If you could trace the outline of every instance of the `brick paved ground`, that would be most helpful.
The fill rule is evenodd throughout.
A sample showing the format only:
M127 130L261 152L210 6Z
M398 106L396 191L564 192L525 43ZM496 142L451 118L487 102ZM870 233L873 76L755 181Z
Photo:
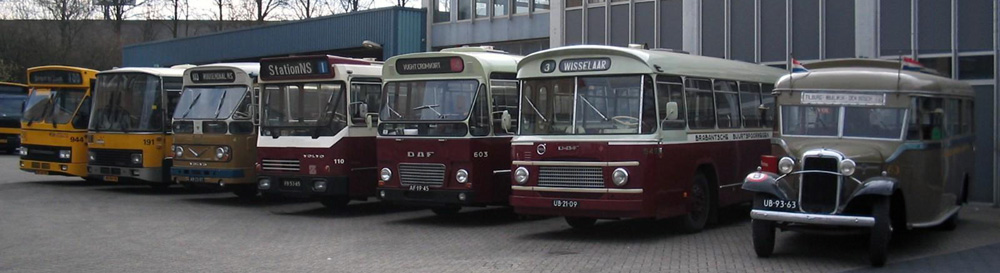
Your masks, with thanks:
M671 230L668 224L655 221L600 221L595 229L587 231L572 230L559 218L519 220L504 209L472 209L452 218L435 217L430 211L390 207L377 202L354 203L345 211L330 212L317 203L291 202L243 202L227 193L192 193L179 188L160 193L138 185L85 184L80 179L30 175L16 170L16 157L1 155L0 160L0 271L5 272L776 272L835 272L867 268L866 236L819 236L785 232L778 235L777 253L770 259L757 259L752 252L746 208L725 211L721 224L701 233L687 236ZM995 268L995 260L986 267L974 267L972 263L991 256L995 259L1000 238L1000 210L982 206L964 208L959 229L953 232L923 230L893 242L888 270L940 269L956 259L970 270Z

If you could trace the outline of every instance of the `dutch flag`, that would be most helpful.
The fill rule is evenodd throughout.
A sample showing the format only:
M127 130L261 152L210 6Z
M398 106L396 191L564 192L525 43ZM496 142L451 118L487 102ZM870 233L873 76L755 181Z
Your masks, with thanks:
M920 71L923 69L923 65L921 64L917 61L912 58L908 57L903 57L903 59L901 63L901 68L902 70L915 71Z
M792 70L790 70L794 73L804 72L808 72L808 71L800 62L793 58L791 59L792 67L791 65Z

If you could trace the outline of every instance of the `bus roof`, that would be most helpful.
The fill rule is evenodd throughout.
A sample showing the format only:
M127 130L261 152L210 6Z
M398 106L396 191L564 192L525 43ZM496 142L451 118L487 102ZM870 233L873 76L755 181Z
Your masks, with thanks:
M125 67L123 68L116 68L109 70L101 71L98 75L102 74L119 73L143 73L163 77L182 77L185 70L181 67L162 68L156 67Z
M27 71L29 73L42 70L71 70L84 72L84 74L92 73L95 74L100 72L94 69L78 67L59 65L45 65L43 66L39 66L28 68Z
M9 86L14 86L18 87L27 88L28 86L24 84L18 83L8 82L4 82L0 81L0 85Z
M295 81L311 81L329 79L341 77L346 78L350 75L365 77L380 77L382 62L369 59L360 59L329 55L305 55L301 56L278 57L261 59L258 68L258 80L262 82Z
M388 59L383 67L383 74L385 78L428 78L445 76L466 77L475 76L484 77L489 77L493 72L510 73L516 73L518 62L524 58L523 56L515 55L487 47L459 47L444 49L438 52L424 52L407 54L394 56ZM461 72L454 72L436 73L434 72L401 74L396 67L397 63L401 60L427 58L446 58L449 57L461 57L464 63ZM466 64L472 63L472 67Z
M817 62L805 66L811 69L807 72L787 74L779 79L776 85L776 89L784 90L793 89L799 90L806 89L812 89L828 91L853 91L926 92L965 96L973 96L972 88L967 83L929 73L905 70L900 69L900 62L896 61L861 59L841 59L836 60Z
M772 83L783 74L784 70L750 63L655 49L639 49L609 46L591 45L577 45L550 49L537 52L529 55L518 64L518 78L532 78L568 76L572 75L650 73L732 80ZM610 64L609 69L600 71L564 73L559 69L545 73L539 70L541 62L549 60L557 62L566 59L585 58L590 57L614 57L628 61L621 65Z
M185 70L200 70L217 69L221 68L226 69L237 69L242 70L246 73L251 75L255 77L255 76L259 74L260 64L255 62L240 62L238 63L217 63L201 65L194 67L189 68Z
M184 77L183 82L184 85L191 85L214 86L239 84L242 85L250 85L254 84L259 74L260 64L251 62L241 62L239 63L220 63L201 65L185 69L183 73ZM221 75L214 78L208 78L213 75ZM199 73L193 76L192 73Z

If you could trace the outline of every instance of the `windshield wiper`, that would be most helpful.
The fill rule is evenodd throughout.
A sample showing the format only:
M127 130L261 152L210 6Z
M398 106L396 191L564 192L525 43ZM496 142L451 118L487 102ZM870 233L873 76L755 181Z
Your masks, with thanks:
M223 94L219 102L216 113L215 112L215 117L216 119L220 118L217 116L220 114L222 106L225 104L225 99L228 93L228 91L223 91Z
M594 111L602 118L605 120L603 121L609 121L609 119L588 100L584 97L582 96L578 97L580 98Z
M331 95L324 108L323 112L321 112L321 119L317 121L312 134L311 138L315 139L319 137L319 129L325 127L329 127L331 124L336 113L336 109L329 109L333 105L333 101L335 101L334 96ZM339 92L337 95L336 101L340 102L340 99L344 92ZM325 122L321 122L323 117L327 118ZM328 112L332 113L328 116L326 116L327 111Z
M413 108L412 110L420 110L427 109L431 110L437 114L438 114L438 118L443 118L444 115L440 112L432 108L438 107L441 105L435 104L433 105L424 105Z
M203 93L201 92L199 92L189 105L189 106L185 111L184 115L182 115L182 119L187 117L190 114L191 110L198 100Z
M401 118L404 117L396 111L388 104L386 104L386 108L390 111L390 113L394 114L398 117Z
M529 98L525 97L524 99L533 110L537 116L543 120L544 122L548 122L548 121L542 113L540 112Z
M31 126L36 120L40 119L44 119L44 117L47 112L47 110L51 104L51 94L49 98L49 99L46 100L46 104L44 105L40 115L36 117L33 117L28 121L27 126Z

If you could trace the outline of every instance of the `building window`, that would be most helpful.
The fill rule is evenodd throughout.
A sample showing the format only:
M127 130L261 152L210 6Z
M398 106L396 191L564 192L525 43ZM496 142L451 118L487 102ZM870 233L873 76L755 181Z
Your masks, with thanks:
M464 20L471 19L472 11L472 1L474 0L458 0L459 9L458 20Z
M583 35L582 9L576 9L572 10L567 10L565 13L565 45L576 45L584 43L582 39Z
M730 33L730 59L754 63L755 61L755 22L754 1L730 1L730 19L729 23Z
M662 0L660 4L659 14L660 20L660 39L658 47L679 50L683 49L683 0Z
M990 27L993 22L994 1L988 0L963 0L957 1L957 28L958 48L960 52L981 51L988 51L992 49L993 28Z
M590 4L599 4L604 3L607 1L605 0L587 0L587 3Z
M508 8L509 2L511 0L493 0L493 16L505 16L507 15L509 10Z
M797 1L792 1L792 14L793 19L792 30L792 52L795 59L806 60L819 59L819 0L799 0Z
M479 18L482 17L487 17L488 15L488 6L489 0L475 0L475 17Z
M951 78L952 76L951 70L952 70L952 57L932 57L930 58L921 58L918 60L924 67L936 70L939 73L943 76Z
M917 5L918 14L917 18L918 44L917 48L920 54L939 53L947 53L951 52L951 45L952 29L951 18L952 14L951 10L951 1L931 0L918 0Z
M886 56L909 55L911 52L911 0L881 0L879 7L879 33L880 55Z
M450 6L451 0L436 0L437 4L435 8L434 18L434 22L446 22L450 21L450 16L451 10Z
M548 11L550 8L550 0L534 0L534 11Z
M855 56L855 47L850 45L855 45L855 6L854 1L825 1L824 32L825 53L824 58L847 58Z
M786 45L786 4L784 0L773 0L763 1L760 2L760 61L762 62L785 61L787 56Z
M994 76L994 57L991 55L982 55L980 56L960 56L958 63L958 72L959 79L967 80L978 79L992 79Z
M530 8L530 0L514 0L514 5L513 14L525 14L529 12Z
M725 17L726 9L724 0L706 0L702 2L701 19L701 55L722 58L726 58L725 30Z
M587 8L586 25L587 25L586 44L602 45L606 44L605 33L606 35L606 16L605 7L602 6L594 8L595 7Z

